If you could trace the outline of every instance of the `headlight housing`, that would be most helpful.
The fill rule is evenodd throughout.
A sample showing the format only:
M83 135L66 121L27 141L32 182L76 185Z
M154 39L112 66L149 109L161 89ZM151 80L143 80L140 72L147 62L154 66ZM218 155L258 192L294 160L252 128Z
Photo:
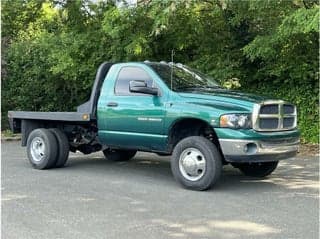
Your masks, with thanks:
M241 129L247 129L252 127L251 118L251 114L241 114L236 113L232 114L226 114L221 116L220 119L220 127L228 128Z

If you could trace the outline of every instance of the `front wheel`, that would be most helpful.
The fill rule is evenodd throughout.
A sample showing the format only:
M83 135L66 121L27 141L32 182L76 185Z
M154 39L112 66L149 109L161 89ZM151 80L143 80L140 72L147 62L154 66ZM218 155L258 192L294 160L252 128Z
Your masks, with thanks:
M219 178L221 174L222 168L222 163L221 156L216 146L212 142L207 139L203 137L197 136L192 136L184 139L179 142L174 149L171 161L171 167L174 178L181 184L185 187L189 189L196 190L205 190L209 188L216 183Z
M278 164L278 161L273 161L271 162L250 163L246 163L238 164L237 166L242 173L247 176L256 177L265 177L271 174L276 168Z
M115 161L127 161L134 157L137 151L133 150L118 150L106 149L102 151L104 155L108 160Z

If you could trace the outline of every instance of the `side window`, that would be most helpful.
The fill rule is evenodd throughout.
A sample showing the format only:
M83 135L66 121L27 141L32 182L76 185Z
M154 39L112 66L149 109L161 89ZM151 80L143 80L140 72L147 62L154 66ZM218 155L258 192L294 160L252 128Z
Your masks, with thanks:
M146 71L138 67L123 67L120 71L117 78L115 86L115 94L121 95L125 95L136 94L138 93L131 93L129 90L129 82L133 80L137 80L144 81L146 82L148 87L152 87L153 85L153 81Z

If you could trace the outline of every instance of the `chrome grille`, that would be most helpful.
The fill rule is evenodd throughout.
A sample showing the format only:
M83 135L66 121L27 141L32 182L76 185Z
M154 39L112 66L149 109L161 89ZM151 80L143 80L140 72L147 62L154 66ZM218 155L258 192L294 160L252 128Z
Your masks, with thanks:
M281 101L267 101L260 104L257 104L254 106L252 120L253 118L253 129L257 131L276 131L289 130L295 128L297 123L297 115L296 108L294 105Z

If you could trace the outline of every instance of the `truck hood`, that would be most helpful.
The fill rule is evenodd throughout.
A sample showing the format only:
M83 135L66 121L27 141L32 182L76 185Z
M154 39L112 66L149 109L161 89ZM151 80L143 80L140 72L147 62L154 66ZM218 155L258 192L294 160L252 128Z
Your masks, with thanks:
M217 108L218 109L228 110L247 111L251 111L254 104L259 103L267 99L267 98L251 94L234 91L226 90L215 90L211 92L199 93L178 93L183 99L185 101L189 103Z

